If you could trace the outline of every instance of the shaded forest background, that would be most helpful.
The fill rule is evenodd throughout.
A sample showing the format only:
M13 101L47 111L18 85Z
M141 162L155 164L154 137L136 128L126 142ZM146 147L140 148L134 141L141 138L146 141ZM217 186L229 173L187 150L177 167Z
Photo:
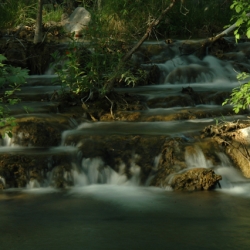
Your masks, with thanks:
M162 10L172 1L168 0L138 0L134 1L128 0L77 0L73 1L69 0L43 0L43 23L53 21L60 22L62 15L66 14L70 15L77 6L82 6L92 13L92 25L95 25L96 36L100 36L106 33L115 38L124 39L138 39L144 32L149 23L160 14ZM209 37L223 30L224 26L230 23L230 19L232 16L232 11L230 7L232 0L186 0L182 1L177 1L173 8L160 23L157 28L152 33L150 39L157 39L173 37L184 38L190 38ZM2 0L0 3L0 28L4 34L4 30L14 28L20 24L32 26L35 22L37 11L37 0Z

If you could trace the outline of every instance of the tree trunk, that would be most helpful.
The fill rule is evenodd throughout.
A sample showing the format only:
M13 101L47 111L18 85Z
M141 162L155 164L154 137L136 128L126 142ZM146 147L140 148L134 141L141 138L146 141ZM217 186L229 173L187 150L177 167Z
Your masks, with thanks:
M34 39L34 42L35 44L43 42L42 41L42 10L43 0L38 0L37 12L36 23Z

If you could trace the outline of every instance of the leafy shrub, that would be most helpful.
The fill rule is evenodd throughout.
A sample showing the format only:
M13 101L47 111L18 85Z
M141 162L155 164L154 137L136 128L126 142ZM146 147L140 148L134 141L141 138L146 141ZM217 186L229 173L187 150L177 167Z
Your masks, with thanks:
M26 25L34 24L36 16L36 10L37 0L18 0L20 1L13 0L9 0L4 3L0 5L0 27L3 28L10 28L17 25L21 24Z
M226 99L222 104L223 105L228 104L232 104L233 105L233 109L235 113L238 113L240 110L249 109L250 105L250 74L245 72L237 74L237 79L241 81L246 80L247 78L248 82L242 84L238 87L233 89L230 98ZM231 20L236 20L236 29L234 32L235 37L236 41L237 42L240 37L240 32L245 33L248 38L250 38L250 9L249 0L234 0L232 6L231 4L231 9L235 9L236 15L233 16Z
M239 113L239 111L243 109L244 110L249 108L250 106L250 82L246 83L241 84L239 87L233 89L231 94L229 98L224 101L222 105L231 104L233 105L233 109L235 113ZM250 75L244 72L240 74L238 74L237 79L240 80L245 80L245 79L250 77Z
M236 13L231 19L232 22L233 20L236 24L237 28L235 29L234 33L236 40L240 39L241 33L245 34L249 39L250 37L250 7L249 0L234 0L232 6L231 4L230 8L235 10Z
M6 128L2 133L2 137L6 132L11 138L11 130L14 125L15 125L15 121L14 117L10 116L8 110L9 112L8 107L9 105L13 105L19 102L20 100L21 99L15 97L14 95L16 91L20 91L20 86L26 82L26 79L28 75L28 70L19 68L17 67L9 66L3 63L3 62L7 58L0 54L0 90L1 88L0 95L0 126Z

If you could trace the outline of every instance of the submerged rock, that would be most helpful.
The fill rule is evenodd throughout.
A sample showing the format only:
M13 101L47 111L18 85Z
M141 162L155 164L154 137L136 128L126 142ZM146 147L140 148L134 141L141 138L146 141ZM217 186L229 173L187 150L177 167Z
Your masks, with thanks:
M213 170L204 168L192 168L194 169L190 169L183 173L174 175L171 180L170 183L171 187L175 190L191 191L200 190L209 190L215 188L216 186L222 178L220 175L215 174Z

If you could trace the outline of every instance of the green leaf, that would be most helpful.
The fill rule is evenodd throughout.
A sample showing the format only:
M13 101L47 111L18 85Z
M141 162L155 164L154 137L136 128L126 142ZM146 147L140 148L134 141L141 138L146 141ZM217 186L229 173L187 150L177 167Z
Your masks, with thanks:
M243 18L239 18L236 22L236 26L239 26L244 23L244 19Z
M250 28L248 29L246 34L249 39L250 37Z
M235 11L238 13L240 13L242 9L243 8L239 5L238 4L235 8Z

